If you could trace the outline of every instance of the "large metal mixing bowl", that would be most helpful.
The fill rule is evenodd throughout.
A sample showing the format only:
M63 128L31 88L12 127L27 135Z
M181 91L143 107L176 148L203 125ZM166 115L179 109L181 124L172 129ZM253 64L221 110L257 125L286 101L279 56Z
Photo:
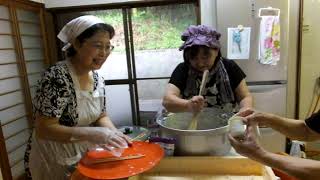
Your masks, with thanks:
M177 142L175 148L175 155L213 155L217 156L226 154L230 151L231 147L228 140L227 136L228 126L228 120L233 114L224 111L220 109L212 108L205 108L198 116L198 130L188 130L188 126L192 118L193 114L191 113L169 113L157 118L157 122L160 126L160 133L161 137L165 137L176 138Z

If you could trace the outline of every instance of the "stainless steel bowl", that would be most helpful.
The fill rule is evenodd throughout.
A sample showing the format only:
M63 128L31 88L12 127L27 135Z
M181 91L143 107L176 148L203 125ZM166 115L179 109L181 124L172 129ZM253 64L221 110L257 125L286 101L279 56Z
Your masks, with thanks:
M212 108L206 108L198 115L198 130L188 130L188 126L192 118L193 114L191 113L177 113L165 114L162 116L157 118L157 122L160 126L160 136L165 137L176 138L177 142L175 148L175 155L213 155L217 156L226 154L230 151L231 147L228 140L227 136L228 126L227 126L229 117L231 117L233 113L226 112L220 109Z

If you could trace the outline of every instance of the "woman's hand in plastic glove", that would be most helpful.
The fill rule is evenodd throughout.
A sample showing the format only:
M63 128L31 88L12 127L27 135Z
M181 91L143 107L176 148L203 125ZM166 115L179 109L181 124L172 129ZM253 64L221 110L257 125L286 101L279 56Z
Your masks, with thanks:
M122 138L126 141L128 145L131 145L132 143L132 139L128 136L122 133L122 132L118 130L117 129L116 134Z
M108 128L104 127L90 127L91 129L89 132L88 136L88 140L92 143L99 144L109 145L116 148L124 148L128 146L127 140L124 138L122 133L117 131L118 130L112 130Z

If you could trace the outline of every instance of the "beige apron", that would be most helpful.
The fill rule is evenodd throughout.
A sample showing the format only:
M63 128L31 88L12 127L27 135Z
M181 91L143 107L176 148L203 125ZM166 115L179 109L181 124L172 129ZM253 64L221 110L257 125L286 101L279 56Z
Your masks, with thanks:
M88 147L88 143L85 142L81 143L64 143L53 141L37 139L34 131L32 141L29 166L32 177L35 180L59 180L68 179L71 173L71 167L75 165L81 158L82 154L86 151ZM77 99L77 112L79 116L77 126L87 127L96 121L102 112L104 99L103 87L104 89L103 81L98 83L98 85L95 91L84 91L80 90L79 82L72 65L68 60L61 63L66 63L73 81Z

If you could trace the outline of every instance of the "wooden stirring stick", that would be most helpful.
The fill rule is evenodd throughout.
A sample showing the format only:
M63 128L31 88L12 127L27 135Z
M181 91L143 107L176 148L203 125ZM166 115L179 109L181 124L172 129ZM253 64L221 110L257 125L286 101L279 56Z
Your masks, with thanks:
M199 92L199 96L202 95L203 95L204 88L206 84L208 78L209 72L210 71L206 70L203 73L203 75L201 83ZM197 116L199 115L199 112L195 112L197 113L194 113L191 121L188 127L188 130L196 130L197 128L198 120Z
M144 157L146 155L138 154L136 155L130 155L122 157L114 157L102 158L91 160L85 163L91 165L101 163L111 162L124 160L135 159Z

